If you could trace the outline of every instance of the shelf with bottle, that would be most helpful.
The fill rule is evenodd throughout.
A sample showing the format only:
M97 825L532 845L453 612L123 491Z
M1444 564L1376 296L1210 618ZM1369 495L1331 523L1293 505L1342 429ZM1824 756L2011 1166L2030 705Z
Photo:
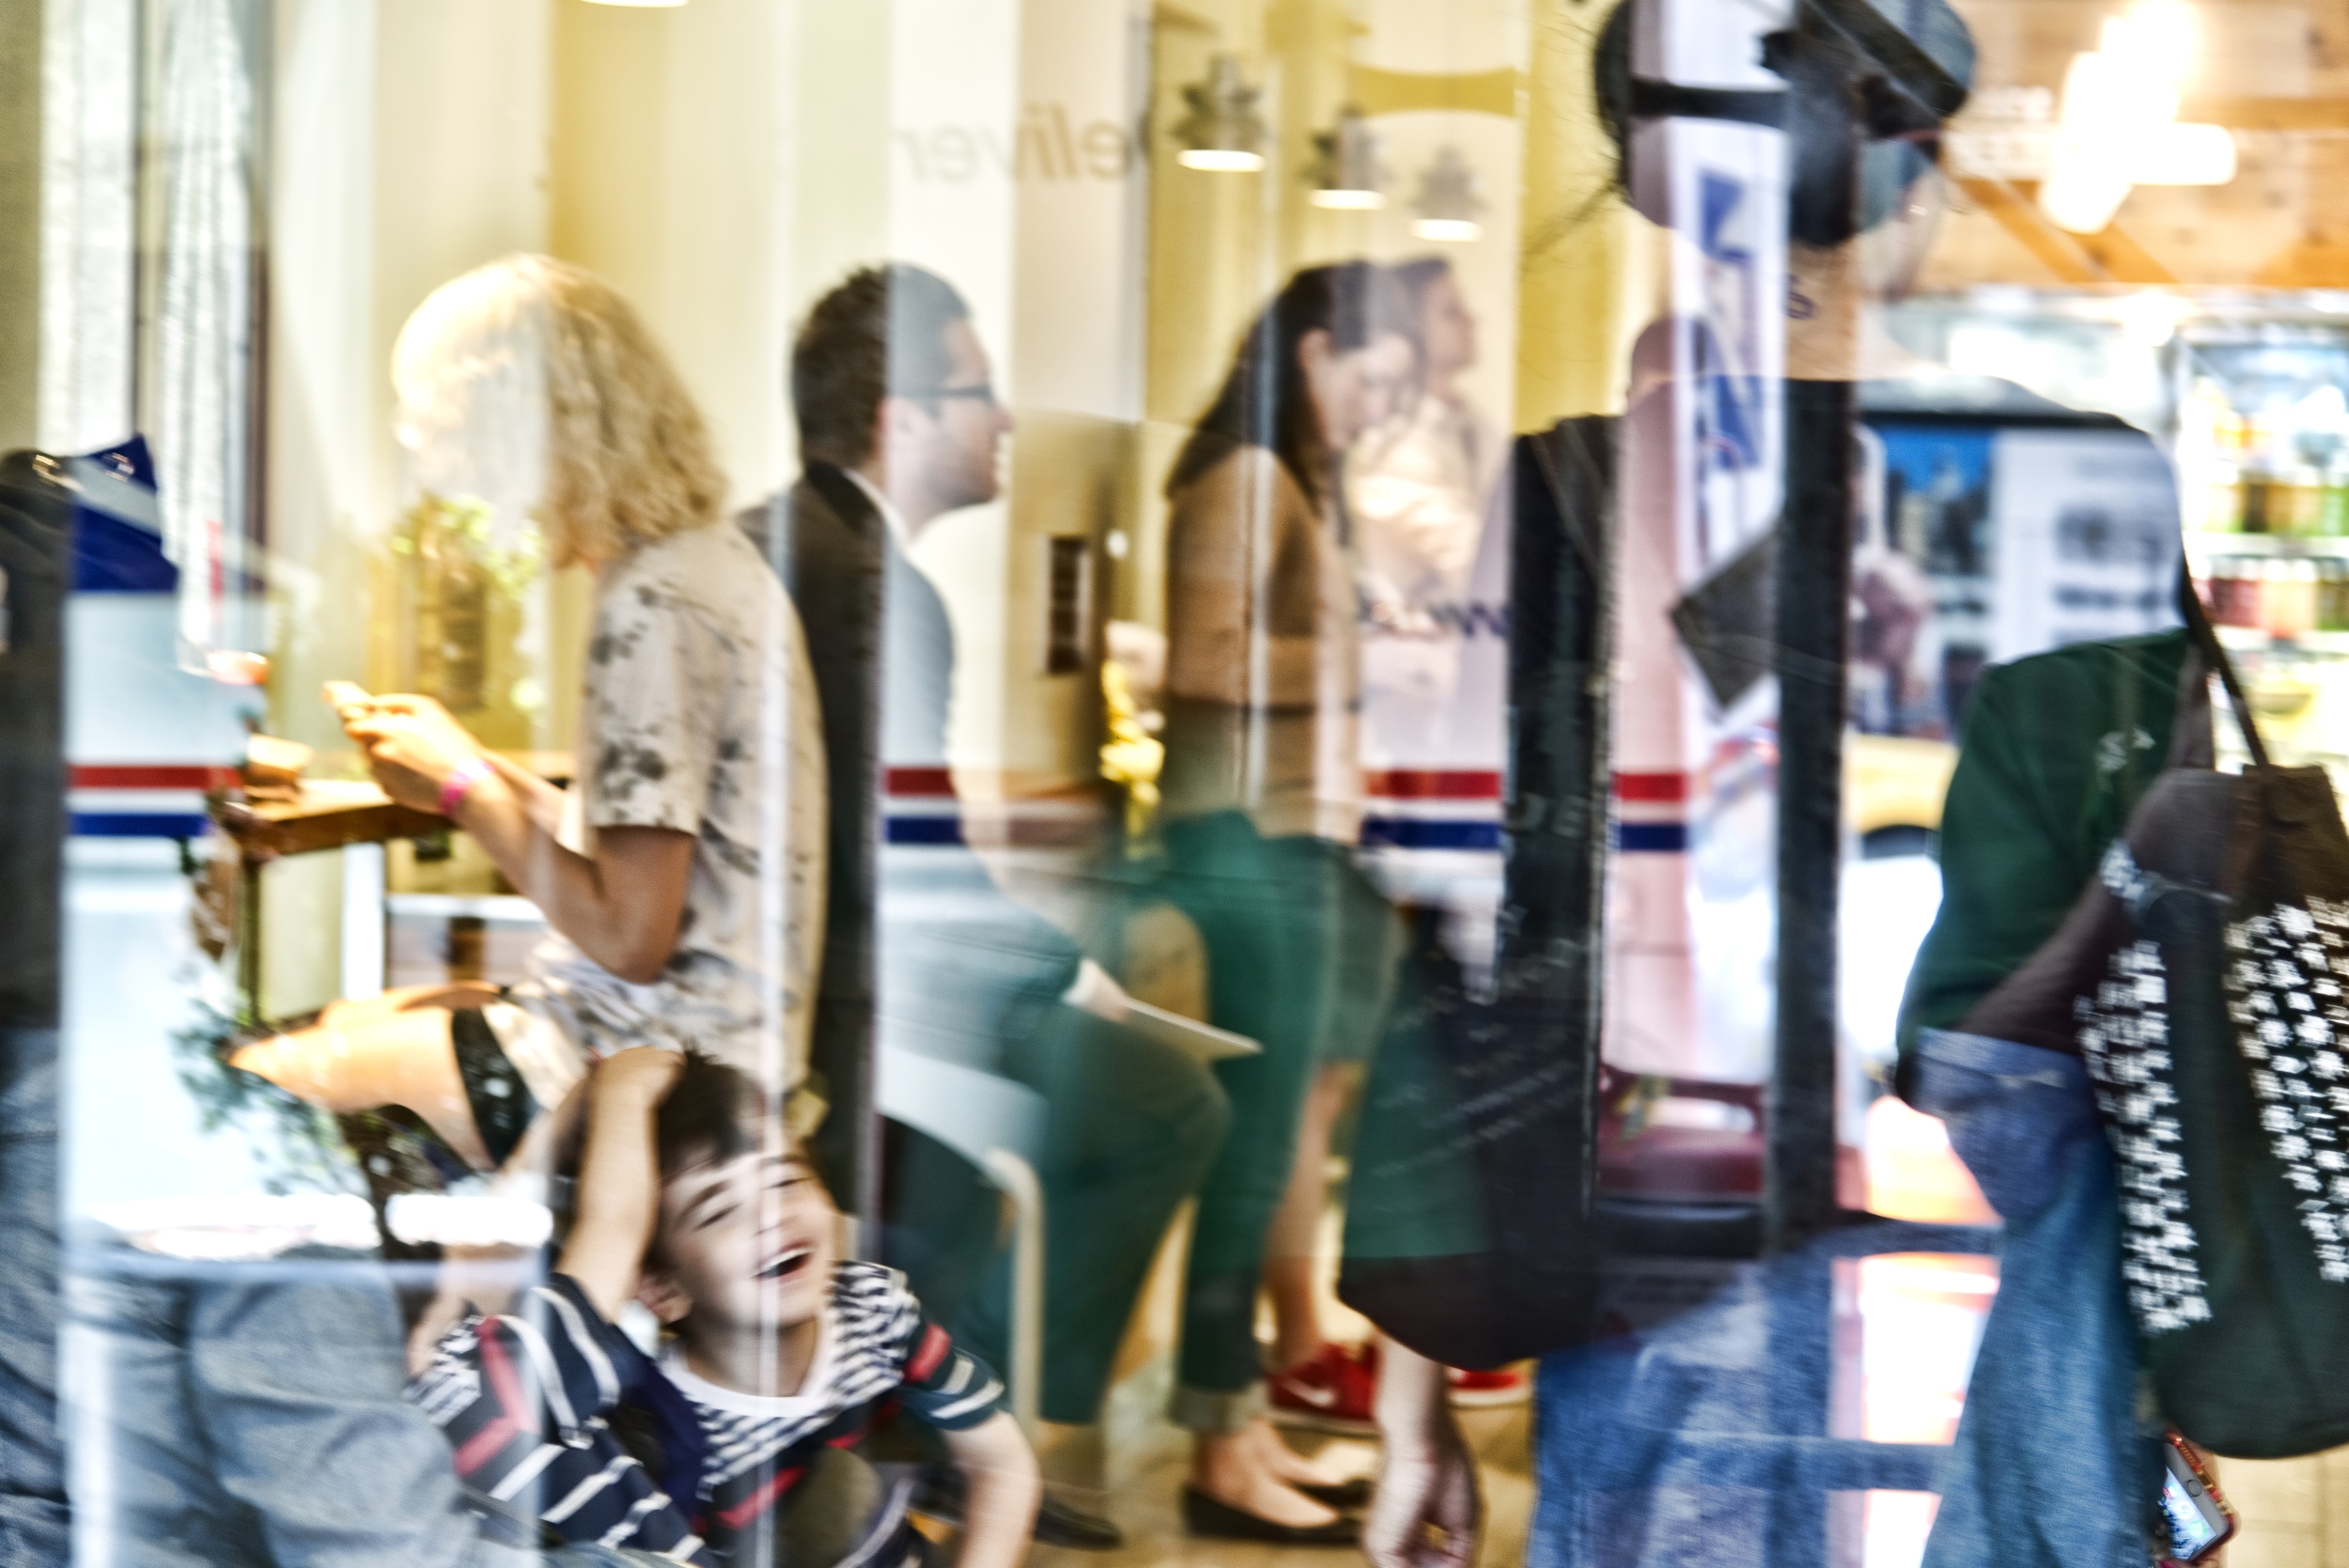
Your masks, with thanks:
M2349 811L2349 632L2305 630L2290 638L2275 636L2257 627L2219 625L2217 632L2235 663L2272 759L2285 766L2325 766ZM2238 771L2248 757L2235 725L2226 718L2228 702L2214 681L2214 730L2221 770Z
M2234 645L2289 644L2328 654L2349 652L2349 558L2292 558L2230 553L2189 558L2189 565L2215 624Z
M2254 653L2299 654L2331 659L2349 656L2349 632L2310 630L2289 637L2279 637L2258 628L2221 625L2217 628L2222 645L2233 651Z
M2212 461L2187 503L2201 502L2198 516L2192 519L2197 532L2232 538L2349 542L2349 469L2337 461L2324 469L2308 466L2266 474L2222 460Z
M2271 342L2220 331L2190 345L2186 354L2195 373L2179 405L2174 452L2186 526L2193 534L2258 539L2349 540L2349 396L2343 389L2343 342Z
M2187 554L2198 563L2218 556L2242 556L2295 558L2349 557L2349 536L2324 536L2271 534L2248 534L2193 530L2184 535Z

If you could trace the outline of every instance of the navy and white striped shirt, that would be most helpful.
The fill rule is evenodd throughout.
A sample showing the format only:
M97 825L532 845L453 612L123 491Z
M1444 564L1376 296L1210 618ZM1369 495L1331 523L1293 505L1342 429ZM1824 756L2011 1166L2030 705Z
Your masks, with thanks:
M769 1538L772 1517L818 1450L855 1443L879 1406L893 1401L933 1426L957 1431L979 1425L998 1411L1003 1388L989 1369L928 1320L896 1271L853 1261L837 1265L816 1352L800 1393L781 1398L742 1394L699 1378L673 1349L657 1366L598 1313L573 1281L559 1274L529 1292L512 1314L471 1317L443 1339L431 1367L412 1383L408 1395L444 1431L464 1483L507 1512L540 1520L568 1542L599 1542L708 1566L731 1561L738 1543ZM614 1434L606 1418L625 1405L659 1433L666 1467L659 1483Z

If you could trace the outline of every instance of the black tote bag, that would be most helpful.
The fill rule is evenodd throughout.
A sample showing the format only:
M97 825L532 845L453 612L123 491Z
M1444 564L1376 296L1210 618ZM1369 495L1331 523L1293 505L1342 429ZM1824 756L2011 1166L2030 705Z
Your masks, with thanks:
M2349 842L2325 769L2273 765L2238 676L2184 577L2180 603L2201 662L2189 661L2171 767L2151 786L2063 926L2031 960L1979 1003L1956 1027L2082 1055L2115 1156L2125 1284L2146 1367L2165 1415L2193 1440L2222 1453L2264 1459L2300 1455L2349 1442ZM2209 672L2217 671L2253 759L2238 777L2187 760Z
M1347 1195L1339 1296L1399 1342L1448 1365L1486 1368L1588 1340L1602 1261L1593 1224L1606 852L1611 783L1609 702L1616 421L1588 416L1517 440L1512 458L1509 637L1510 756L1503 893L1492 995L1476 996L1439 939L1440 916L1423 910L1364 1090Z

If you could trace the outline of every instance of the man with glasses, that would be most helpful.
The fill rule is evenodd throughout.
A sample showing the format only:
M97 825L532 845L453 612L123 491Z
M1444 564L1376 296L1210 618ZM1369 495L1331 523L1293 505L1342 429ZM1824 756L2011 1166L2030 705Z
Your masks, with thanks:
M940 517L998 497L1000 450L1012 427L963 299L941 277L895 263L854 272L813 305L795 342L789 376L805 472L789 492L742 517L798 606L817 677L829 757L832 821L828 932L812 1051L814 1070L837 1083L860 1062L864 1041L1000 1076L1034 1090L1047 1107L1039 1163L1048 1225L1042 1415L1059 1423L1094 1421L1135 1298L1177 1204L1194 1189L1221 1139L1228 1110L1212 1074L1190 1055L1070 1003L1069 995L1114 989L1067 934L1002 893L960 840L958 814L880 822L881 781L914 769L930 782L945 777L957 638L942 596L908 552ZM913 1128L884 1127L880 1249L951 1330L1006 1365L1008 1258L998 1245L1000 1200L980 1171ZM1111 1546L1116 1530L1049 1500L1036 1535L1048 1544Z

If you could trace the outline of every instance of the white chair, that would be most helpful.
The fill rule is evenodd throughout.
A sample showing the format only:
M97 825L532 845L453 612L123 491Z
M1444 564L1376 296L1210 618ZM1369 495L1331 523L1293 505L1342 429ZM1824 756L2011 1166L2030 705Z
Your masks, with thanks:
M960 1064L926 1057L883 1041L877 1048L876 1092L879 1113L937 1140L985 1171L1012 1203L1015 1215L1009 1364L1003 1373L1015 1419L1033 1436L1039 1421L1043 1347L1045 1202L1034 1166L1043 1145L1047 1105L1041 1095L1019 1083Z

